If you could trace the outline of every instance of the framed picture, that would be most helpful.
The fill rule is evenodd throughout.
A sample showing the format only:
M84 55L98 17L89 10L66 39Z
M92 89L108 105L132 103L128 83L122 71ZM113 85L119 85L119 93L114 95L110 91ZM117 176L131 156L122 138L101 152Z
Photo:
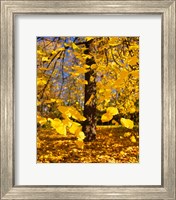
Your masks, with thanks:
M175 200L175 56L175 1L137 1L69 1L1 1L1 144L1 199L171 199Z

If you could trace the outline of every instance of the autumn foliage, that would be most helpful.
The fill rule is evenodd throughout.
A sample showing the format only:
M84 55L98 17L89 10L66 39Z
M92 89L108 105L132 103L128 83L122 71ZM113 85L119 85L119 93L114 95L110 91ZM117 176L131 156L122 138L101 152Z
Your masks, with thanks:
M40 162L101 162L139 162L139 70L139 37L38 37L37 40L37 161Z

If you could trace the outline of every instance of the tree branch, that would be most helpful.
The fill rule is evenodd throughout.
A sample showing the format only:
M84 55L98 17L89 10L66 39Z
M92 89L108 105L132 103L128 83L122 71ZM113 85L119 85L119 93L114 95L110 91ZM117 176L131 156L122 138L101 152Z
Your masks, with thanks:
M48 85L50 80L51 80L52 75L55 69L57 61L61 56L63 52L62 50L60 53L60 55L56 60L53 67L52 71L47 81L47 82L44 87L39 93L39 95L42 91L41 97L40 98L42 99L46 88L47 88ZM58 55L58 54L57 53L57 55ZM55 57L56 57L56 56L55 55ZM51 63L51 62L50 61L50 63Z

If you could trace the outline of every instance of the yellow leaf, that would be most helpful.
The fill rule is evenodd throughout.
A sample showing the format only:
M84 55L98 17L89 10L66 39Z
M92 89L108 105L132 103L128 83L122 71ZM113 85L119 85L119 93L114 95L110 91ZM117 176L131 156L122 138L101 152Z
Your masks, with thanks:
M43 102L47 104L51 103L51 100L46 100Z
M58 101L58 100L51 98L50 100L52 103Z
M130 46L129 49L130 50L138 50L139 49L139 45L135 44L137 45Z
M43 71L47 71L51 70L51 68L41 67L37 69L39 69L39 70Z
M65 115L69 117L71 117L70 108L69 106L58 106L58 110Z
M97 105L97 109L101 111L104 111L103 107L100 103L100 105Z
M89 99L86 103L85 105L90 105L92 101L93 97L94 99L94 94L92 94Z
M58 51L64 51L66 49L63 47L61 47L56 50ZM68 46L69 46L69 45L68 44Z
M137 63L138 61L139 63L139 59L135 56L133 57L132 58L128 60L129 65L136 65Z
M124 79L122 78L120 78L115 81L116 88L121 88L119 89L123 88L124 84Z
M54 120L50 118L47 119L51 122L51 126L57 131L57 133L64 135L66 135L66 126L64 125L60 119L55 118Z
M117 46L118 45L117 41L118 41L116 37L113 37L109 39L109 45L112 46Z
M97 67L97 65L96 64L92 64L91 67L91 69L96 69Z
M86 41L89 41L93 39L93 37L86 37Z
M55 127L57 127L61 122L61 120L57 118L54 119L54 120L50 118L48 118L48 121L50 121L52 126Z
M120 79L126 79L128 77L128 73L130 73L126 70L124 70L120 72Z
M139 70L134 70L136 71L133 71L129 74L131 74L136 78L140 77L139 76Z
M41 102L37 101L37 106L40 106L41 104Z
M78 73L78 75L83 74L84 74L90 70L88 69L83 67L77 66L73 66L75 67L71 67L76 71L71 73L73 74L76 73Z
M65 48L66 47L69 47L70 45L71 44L64 43Z
M75 108L71 106L70 108L70 112L72 117L73 118L79 121L84 121L87 119L85 117L78 112Z
M44 54L41 50L37 50L37 54L39 55L43 55Z
M127 154L123 151L120 151L119 155L123 157L124 156Z
M135 143L136 141L136 140L135 136L131 136L130 138L131 142Z
M84 59L91 59L93 57L90 55L84 54L82 55Z
M102 122L106 122L110 121L113 117L113 115L109 113L106 113L102 115L101 120Z
M71 117L79 121L84 121L87 119L77 111L76 108L75 108L71 106L58 106L58 109L62 114L68 116L66 117Z
M39 116L37 116L37 120L38 122L41 126L45 124L47 121L47 119L43 117Z
M48 57L42 57L42 61L44 62L45 61L49 61Z
M73 49L77 51L77 50L81 49L74 43L72 43L72 45Z
M112 124L115 124L117 127L119 124L116 120L112 120Z
M124 132L124 137L128 137L132 135L131 134L130 132L126 132L125 134Z
M132 106L129 110L130 113L134 113L135 112L135 108L133 107Z
M37 78L37 84L38 86L42 86L46 84L47 82L45 79L41 78Z
M76 132L81 130L81 125L79 123L73 122L69 130L70 133L75 134Z
M85 136L84 132L80 131L76 133L76 135L79 141L80 139L80 141L83 140L84 140Z
M121 120L120 121L123 126L129 129L133 129L134 125L133 121L129 119L121 118Z
M88 84L89 83L85 80L84 79L84 84Z
M87 80L86 80L83 79L78 81L82 84L88 85L86 84L88 84Z
M114 115L118 114L118 109L114 107L108 107L107 109L107 113L111 113L109 114Z
M57 99L55 102L58 104L61 104L63 101L61 99ZM52 99L51 98L51 100L52 100Z
M54 50L51 52L53 55L57 53L58 52Z
M78 141L77 139L76 144L78 147L79 148L83 149L84 147L84 142L79 140Z
M55 128L57 132L58 133L62 135L66 135L66 126L62 123L58 126L60 127Z
M96 77L90 76L90 81L93 82L94 82L95 78Z
M104 93L104 89L101 88L99 91L99 93Z
M91 67L88 65L84 64L84 68L89 69Z
M72 120L68 119L70 118L65 118L67 119L62 120L63 124L68 127L71 127L72 123Z

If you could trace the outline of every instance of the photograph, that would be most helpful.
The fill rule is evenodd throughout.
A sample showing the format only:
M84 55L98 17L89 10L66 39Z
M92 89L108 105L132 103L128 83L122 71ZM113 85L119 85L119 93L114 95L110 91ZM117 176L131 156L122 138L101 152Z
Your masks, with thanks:
M75 36L69 37L37 36L36 41L37 45L36 49L37 63L37 95L36 99L37 103L37 163L139 163L139 37L105 36L91 36L79 37Z

